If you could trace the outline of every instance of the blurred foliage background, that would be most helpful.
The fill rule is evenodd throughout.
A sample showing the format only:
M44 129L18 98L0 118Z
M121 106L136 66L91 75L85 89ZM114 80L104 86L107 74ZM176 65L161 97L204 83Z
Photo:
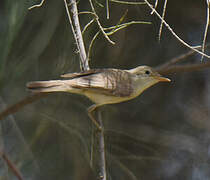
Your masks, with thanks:
M176 180L180 179L191 180L203 180L210 179L210 118L209 114L210 100L209 69L197 72L171 74L167 76L173 80L170 84L159 84L149 89L139 97L131 101L119 104L105 106L101 108L105 131L106 154L108 178L115 180L149 179L154 180L165 179ZM89 165L91 146L92 123L87 116L86 109L92 103L86 98L81 96L63 93L54 93L25 107L15 114L9 116L1 122L0 131L0 152L4 151L19 170L25 179L45 179L56 180L70 179L83 180L96 179L96 173ZM65 10L63 1L53 0L46 0L42 7L28 11L29 7L40 2L21 0L17 1L3 0L0 5L0 111L4 110L7 106L15 103L30 94L26 89L25 84L30 81L56 79L63 73L79 71L79 58ZM156 15L150 15L150 9L145 5L121 5L110 2L110 19L106 20L106 9L95 4L101 23L106 27L117 24L122 15L127 11L124 21L139 20L152 22L152 25L132 25L118 32L111 37L117 44L112 46L102 35L97 39L93 47L90 62L91 68L104 68L108 67L128 69L144 64L154 67L168 61L172 58L190 51L181 44L164 27L161 42L157 41L160 22ZM206 2L190 0L167 1L166 20L180 37L191 45L201 45L206 21ZM0 162L0 179L17 179L1 157ZM91 25L84 37L87 48L94 34L98 31L97 25ZM90 10L89 1L79 1L78 6L79 11L85 11ZM91 16L83 13L80 17L82 27L91 20ZM196 54L187 58L187 62L200 62L200 56ZM164 3L160 0L157 11L161 12ZM97 0L105 6L105 0Z

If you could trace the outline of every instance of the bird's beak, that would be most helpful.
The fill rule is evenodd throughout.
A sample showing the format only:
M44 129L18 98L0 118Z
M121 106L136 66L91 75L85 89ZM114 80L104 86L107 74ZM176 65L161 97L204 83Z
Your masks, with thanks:
M160 76L156 76L155 78L159 80L161 82L170 82L171 80L167 78Z

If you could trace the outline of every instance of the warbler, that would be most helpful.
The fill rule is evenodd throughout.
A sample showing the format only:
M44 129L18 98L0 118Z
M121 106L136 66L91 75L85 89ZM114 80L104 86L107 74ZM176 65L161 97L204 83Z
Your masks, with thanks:
M35 93L64 92L75 93L79 94L84 95L94 102L94 104L88 108L88 114L90 118L99 129L101 128L97 121L93 118L92 112L98 107L107 104L111 104L118 103L132 99L138 96L145 90L151 86L159 82L170 82L171 80L167 78L163 77L157 72L148 66L138 66L138 67L128 70L114 69L110 68L104 69L93 69L81 72L75 73L69 73L60 76L65 79L59 80L39 81L35 81L27 83L27 88Z

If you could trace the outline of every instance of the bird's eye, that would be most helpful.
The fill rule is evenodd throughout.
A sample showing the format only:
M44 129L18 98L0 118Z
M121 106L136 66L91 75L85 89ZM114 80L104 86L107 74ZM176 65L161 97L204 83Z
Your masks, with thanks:
M147 70L146 69L145 74L149 75L151 73L149 72L151 71Z

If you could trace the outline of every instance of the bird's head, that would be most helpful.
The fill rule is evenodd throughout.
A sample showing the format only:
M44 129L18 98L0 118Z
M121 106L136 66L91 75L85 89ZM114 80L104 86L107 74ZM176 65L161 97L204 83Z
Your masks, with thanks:
M167 78L163 77L157 72L152 68L148 66L139 66L133 69L127 71L134 75L135 81L135 86L137 86L140 92L141 89L143 91L153 85L159 82L170 82L171 80Z

